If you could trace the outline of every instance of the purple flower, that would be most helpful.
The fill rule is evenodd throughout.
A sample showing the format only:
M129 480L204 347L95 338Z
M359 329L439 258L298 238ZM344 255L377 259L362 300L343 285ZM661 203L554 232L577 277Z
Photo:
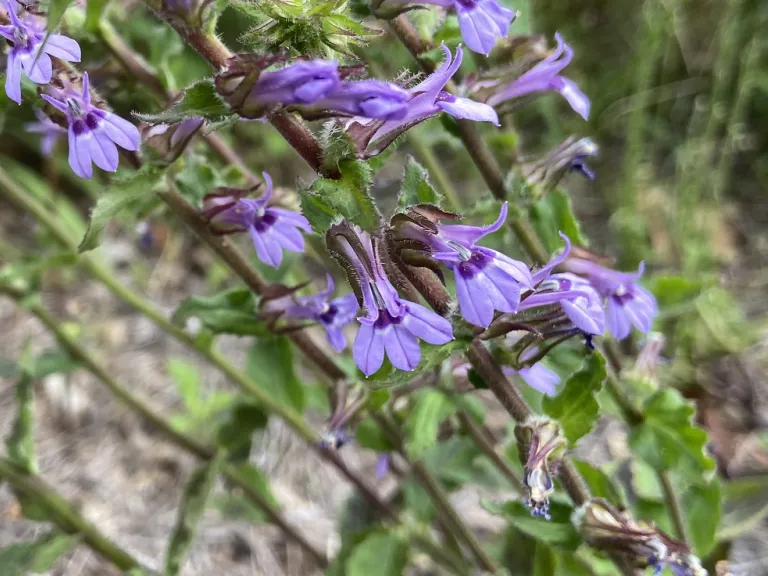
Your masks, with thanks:
M512 22L515 18L515 11L501 6L494 0L420 0L419 3L436 5L448 8L453 7L457 14L462 38L470 50L486 55L490 53L499 38L505 38ZM391 0L398 2L407 2L411 0Z
M555 396L557 387L561 379L557 374L541 362L537 362L531 366L522 368L518 370L508 366L503 366L503 372L508 376L519 375L528 386L548 396ZM530 349L530 356L536 352L536 348ZM526 356L529 351L526 349Z
M75 40L58 34L51 34L43 47L46 32L46 26L44 20L28 14L20 19L16 13L16 3L12 0L2 0L11 21L11 25L0 25L0 35L13 44L8 56L5 87L8 97L19 105L21 101L21 70L32 81L38 84L48 84L52 76L52 63L50 55L66 61L79 62L81 57L80 47Z
M443 43L441 47L445 55L445 59L443 63L438 69L419 84L408 90L410 94L407 113L403 118L384 122L374 133L369 141L375 141L388 136L397 135L416 124L441 112L445 112L457 118L478 121L484 121L499 125L496 112L490 106L465 98L457 97L442 90L461 65L463 54L461 46L457 47L455 59L448 48ZM366 124L365 120L361 119L361 124Z
M524 299L519 306L518 310L526 310L544 306L559 304L563 311L575 327L588 334L602 335L605 328L605 316L600 296L587 280L570 273L550 274L553 269L564 261L570 252L571 246L570 240L563 233L561 235L565 243L565 248L561 254L553 259L544 267L533 274L533 283L536 287L535 292Z
M249 97L263 104L282 104L286 105L295 104L310 105L327 97L340 86L341 82L339 75L337 62L317 59L309 61L301 61L277 70L262 72L251 91Z
M259 259L268 266L277 267L282 263L282 249L301 253L304 249L304 239L299 228L310 234L311 227L307 219L300 214L289 210L267 206L272 194L272 180L265 171L263 177L266 183L266 193L257 199L243 198L249 191L222 187L218 192L206 195L203 201L203 213L208 219L214 232L222 234L247 231L250 235Z
M435 233L410 223L403 226L403 234L421 241L429 247L431 257L440 262L453 271L461 314L471 324L487 328L493 320L495 310L507 313L517 312L520 301L521 288L531 289L533 285L530 271L524 263L512 259L497 251L475 245L481 238L500 229L507 216L508 208L504 202L497 221L486 227L437 224Z
M653 319L658 313L657 303L653 295L637 283L644 271L644 263L641 263L636 273L624 273L605 268L593 262L577 258L566 259L565 265L569 271L586 277L599 294L606 299L606 319L608 329L616 339L621 340L627 337L630 333L632 325L642 332L648 332L651 328Z
M41 153L45 156L50 156L56 143L67 134L67 130L58 125L52 121L39 110L35 108L34 113L39 121L25 124L25 128L27 132L41 134Z
M377 480L382 480L387 474L389 470L390 458L390 454L385 452L378 455L376 463L376 476Z
M154 148L162 155L165 161L172 162L178 158L184 151L191 140L204 124L205 119L200 117L193 117L174 124L159 124L149 127L144 134L144 140Z
M405 117L408 110L407 102L410 97L409 92L393 84L375 80L365 80L354 82L343 82L324 99L314 103L318 107L338 111L365 118L385 120L397 120Z
M283 316L287 318L314 320L324 327L329 344L337 351L341 353L346 347L346 342L342 329L354 319L359 307L355 295L350 293L331 301L327 300L334 291L334 284L332 276L327 274L327 289L313 296L296 296L290 295L269 302L264 306L264 311L281 311Z
M400 298L395 288L386 276L382 262L379 242L373 240L369 234L354 228L356 238L354 247L347 236L335 226L328 233L338 250L336 254L348 270L348 276L356 290L364 315L358 318L360 325L353 347L353 354L356 364L367 377L380 370L386 354L395 368L407 371L415 369L421 358L419 339L434 345L445 344L453 339L452 327L449 321L419 304Z
M69 163L74 172L82 178L91 178L93 174L92 162L104 170L112 172L117 170L119 160L117 146L130 151L137 150L140 140L139 130L129 122L112 113L92 106L90 96L88 74L84 73L82 81L82 92L78 93L70 88L63 90L55 89L56 97L45 94L41 97L54 107L65 114L68 122Z
M573 56L573 49L563 41L561 34L556 33L557 47L555 52L537 64L514 81L488 98L487 103L492 106L496 106L508 100L532 93L554 90L560 93L568 102L574 111L587 120L589 115L590 105L589 99L584 95L573 81L560 75L561 71L569 64Z

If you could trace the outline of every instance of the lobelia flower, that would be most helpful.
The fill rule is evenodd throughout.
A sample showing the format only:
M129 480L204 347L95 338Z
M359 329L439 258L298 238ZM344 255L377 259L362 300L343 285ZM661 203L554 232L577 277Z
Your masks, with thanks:
M246 190L227 188L219 188L216 192L206 195L203 200L203 214L209 221L214 232L221 234L248 232L251 238L259 260L269 266L277 268L281 263L283 249L294 252L304 252L304 239L299 229L303 230L307 233L311 233L311 227L307 219L302 215L292 211L267 205L272 195L273 185L270 177L265 171L262 175L266 183L266 192L258 198L254 199L242 197L254 189Z
M571 273L563 273L551 274L552 270L558 265L565 261L570 252L571 246L569 238L561 233L565 246L562 253L532 275L533 283L536 287L534 293L526 297L518 306L519 311L550 305L559 305L574 326L587 334L603 335L605 327L605 316L600 296L587 280Z
M326 97L339 87L341 83L338 71L338 62L317 59L309 61L301 61L277 70L265 71L260 74L250 93L249 98L263 104L312 104Z
M573 81L560 75L561 71L569 64L573 56L573 49L565 43L560 34L556 32L557 47L555 51L517 79L488 98L487 105L496 106L506 101L532 93L547 91L557 91L566 99L574 111L587 120L589 115L590 105L589 100Z
M372 119L389 120L396 120L404 118L409 110L407 102L410 97L409 92L393 84L376 80L363 80L352 82L343 82L323 99L314 103L314 106L330 110L344 112L355 116Z
M458 18L462 39L470 50L486 55L490 53L499 38L506 38L509 28L516 16L514 11L499 5L495 0L419 0L420 3L432 4L448 8L454 7Z
M172 124L157 124L147 128L144 134L144 140L158 152L166 162L173 162L183 153L190 141L201 128L205 122L205 119L201 117L194 117Z
M520 303L521 290L534 287L530 271L524 263L514 260L495 250L475 245L481 238L500 229L507 216L508 208L505 202L501 208L499 218L493 224L486 226L450 225L436 224L434 232L410 222L402 226L402 233L406 236L423 242L429 249L431 258L442 263L454 273L457 295L461 314L469 323L487 328L493 320L495 310L506 313L516 312Z
M82 80L82 89L80 93L71 88L60 89L52 89L56 97L43 93L42 98L65 115L68 122L69 164L75 173L80 177L90 179L93 174L93 163L103 170L113 172L117 170L119 159L117 146L130 151L137 150L140 140L139 131L133 124L110 112L97 108L91 104L88 74L84 73Z
M589 138L577 139L572 135L560 145L546 154L541 158L531 162L527 162L522 165L522 171L529 185L546 185L546 190L552 190L566 173L576 172L591 180L595 180L595 174L587 164L588 159L598 156L599 152L597 145Z
M648 332L658 311L657 303L653 295L637 283L644 271L644 263L641 263L636 273L625 273L605 268L593 262L578 258L569 258L565 263L565 267L570 271L586 277L589 282L606 301L606 316L607 328L616 339L621 340L630 335L632 325L642 332Z
M358 310L358 303L355 295L350 293L330 301L329 298L334 290L334 283L331 275L327 273L327 289L312 296L297 296L291 295L270 301L264 306L264 311L269 312L280 311L285 318L314 320L325 329L328 342L336 351L341 352L347 347L342 328L353 321Z
M523 482L527 492L524 502L534 516L540 516L549 521L549 499L555 489L554 482L551 475L550 466L558 463L564 451L566 444L560 426L556 423L544 418L531 418L526 423L515 426L515 433L520 459L524 467L524 475Z
M505 375L510 376L516 375L520 376L527 385L536 390L548 396L554 396L556 393L556 389L561 379L556 373L541 362L537 362L531 366L524 367L517 370L509 366L503 366L502 370ZM533 347L526 350L521 357L522 362L533 356L537 352L537 348Z
M38 84L49 84L53 70L51 56L70 62L79 62L81 57L80 47L75 40L59 34L51 34L43 47L46 31L46 24L43 19L29 14L19 18L16 12L17 7L15 0L0 0L9 15L11 25L0 25L0 35L13 44L8 55L5 88L8 97L19 105L21 101L21 72L23 71L30 80Z
M39 110L35 108L34 112L38 120L36 122L28 123L24 126L27 132L41 134L41 153L45 156L50 156L56 143L67 134L67 130L58 125L51 120Z
M410 95L406 115L400 119L386 121L378 127L370 138L371 142L386 138L390 142L405 130L441 112L445 112L456 118L489 122L499 126L497 114L491 106L465 98L455 96L442 90L461 65L463 54L462 47L458 45L455 58L453 59L449 48L442 43L441 47L446 57L439 68L420 83L408 90ZM365 125L371 122L364 118L354 118L359 123Z
M382 480L387 474L389 470L390 464L390 454L386 452L379 454L377 458L376 465L376 476L377 480Z
M345 269L364 312L358 319L360 326L353 347L353 354L356 364L367 377L381 369L386 354L395 368L407 371L415 369L421 358L419 339L434 345L445 344L453 339L453 330L449 321L421 305L401 298L387 277L382 262L381 243L356 227L341 225L332 227L327 234L329 249Z

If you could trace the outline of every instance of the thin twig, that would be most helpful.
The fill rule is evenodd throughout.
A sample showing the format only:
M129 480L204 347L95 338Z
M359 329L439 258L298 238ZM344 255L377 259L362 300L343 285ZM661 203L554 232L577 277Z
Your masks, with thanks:
M141 564L129 553L100 532L98 528L78 512L75 506L62 497L56 490L47 484L38 476L28 473L6 458L0 456L0 479L4 480L10 484L14 490L23 494L45 510L53 522L65 533L80 535L88 547L121 570L126 572L135 569L142 568Z

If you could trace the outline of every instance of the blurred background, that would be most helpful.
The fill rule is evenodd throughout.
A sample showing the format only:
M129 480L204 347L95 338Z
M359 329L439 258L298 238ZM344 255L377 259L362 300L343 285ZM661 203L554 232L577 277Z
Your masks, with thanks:
M697 401L696 421L706 428L723 486L724 516L714 554L730 558L743 575L768 574L768 183L768 4L760 0L520 0L506 3L520 12L502 59L525 58L529 51L552 48L558 30L576 53L564 74L575 81L592 101L590 120L582 121L556 93L519 103L504 120L506 131L482 128L506 170L540 157L572 135L590 138L599 148L599 157L588 160L596 180L568 173L558 185L569 197L591 249L615 259L616 267L629 270L646 261L646 283L658 297L662 310L655 327L664 343L660 367L652 376ZM195 464L116 403L89 374L67 359L43 326L8 300L0 300L0 434L6 436L15 417L14 386L18 358L26 347L43 360L36 384L37 439L41 474L77 503L88 517L150 565L162 557L175 517L180 491ZM0 185L0 263L6 276L37 262L36 279L48 306L116 375L187 430L205 434L234 393L230 384L81 270L55 261L61 251L48 231L8 202ZM188 297L208 295L236 283L225 268L152 198L135 199L109 226L94 257L169 315ZM63 27L80 42L91 81L119 114L161 110L163 100L136 82L104 44L110 30L144 58L171 94L209 73L207 65L140 4L125 0L108 7L108 29L86 22L83 9L69 9ZM279 422L272 419L253 441L252 457L270 477L272 491L289 521L301 527L322 550L338 550L337 526L343 518L350 489ZM77 237L82 237L88 212L108 179L101 173L90 182L77 178L67 166L65 141L57 143L52 155L41 154L39 138L24 129L35 117L30 97L21 108L0 96L0 173L29 191ZM240 522L260 513L222 495L205 522L183 574L305 574L302 554L273 527ZM487 222L494 209L489 193L459 141L434 118L412 131L378 174L375 193L383 206L393 206L406 154L444 171L443 180L432 174L438 190L448 181L469 216ZM268 170L290 204L296 186L311 182L312 172L269 125L243 122L221 127L220 132L255 173ZM216 185L242 183L242 173L215 160L198 144L183 161L177 178L187 198L200 198ZM606 416L582 448L582 457L620 472L627 450L623 425ZM376 76L392 77L415 64L403 47L384 33L362 51ZM233 51L256 47L264 39L247 32L259 22L234 7L225 10L217 29ZM0 545L30 537L41 528L19 517L18 505L8 488L0 488ZM493 531L499 522L477 504L485 488L468 483L451 497L475 529ZM458 27L432 8L409 15L421 33L457 45ZM271 365L241 338L226 336L218 340L221 349L255 375L264 375ZM109 574L114 572L84 547L57 563L52 575ZM328 411L317 375L302 370L303 406L320 429ZM293 281L321 277L321 267L291 256L278 271L260 268L270 280ZM352 445L341 453L346 462L374 478L375 454ZM512 171L509 184L525 203L526 184ZM645 498L649 515L664 505L652 490ZM506 413L488 414L492 427L506 429ZM464 78L477 71L478 60L465 58ZM630 355L643 348L644 339L623 343ZM393 488L391 478L380 486L384 492Z

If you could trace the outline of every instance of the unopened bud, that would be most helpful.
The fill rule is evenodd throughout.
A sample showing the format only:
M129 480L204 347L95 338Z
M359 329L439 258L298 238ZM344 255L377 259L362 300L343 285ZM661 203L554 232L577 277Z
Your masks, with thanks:
M551 473L551 466L558 464L567 443L558 424L546 418L534 418L523 424L516 426L515 431L521 462L524 466L524 482L527 492L525 503L531 511L532 515L550 519L549 512L549 499L554 490L554 483Z

